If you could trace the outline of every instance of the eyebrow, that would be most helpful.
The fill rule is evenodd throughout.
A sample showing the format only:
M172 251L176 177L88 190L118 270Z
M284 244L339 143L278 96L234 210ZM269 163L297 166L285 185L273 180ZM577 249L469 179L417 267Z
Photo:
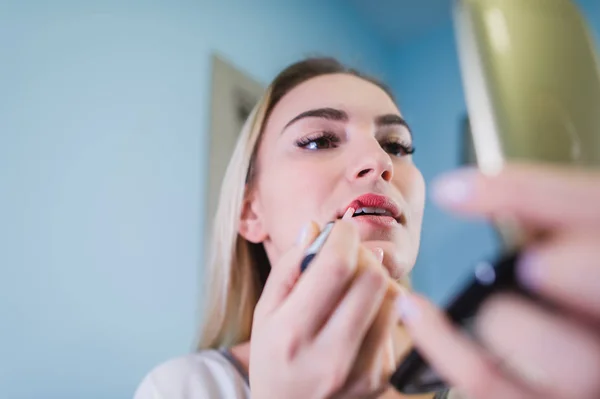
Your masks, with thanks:
M305 118L311 118L309 117L320 118L335 121L347 122L349 118L346 112L337 109L331 108L319 108L306 111L301 113L288 122L285 126L283 130L287 129L289 126L298 121Z
M396 125L403 126L409 130L412 133L410 128L408 124L405 119L400 116L396 114L385 114L387 115L378 116L375 120L376 125L380 127L383 126L391 126Z
M309 110L301 113L289 121L285 126L282 131L286 129L291 125L304 118L319 118L341 122L347 122L349 119L348 114L344 111L338 109L326 107L327 108L321 108ZM385 114L375 118L375 124L379 127L396 125L405 127L412 136L412 132L406 120L397 114Z

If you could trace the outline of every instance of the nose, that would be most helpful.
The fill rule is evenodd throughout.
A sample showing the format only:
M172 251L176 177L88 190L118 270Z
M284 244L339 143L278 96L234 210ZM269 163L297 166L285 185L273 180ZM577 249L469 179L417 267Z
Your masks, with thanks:
M353 165L350 169L350 178L354 180L365 179L363 180L372 179L376 180L380 178L386 181L390 181L393 176L393 164L390 155L384 150L376 139L373 138L367 142L364 141L358 145L355 152L356 156L352 158L351 164Z

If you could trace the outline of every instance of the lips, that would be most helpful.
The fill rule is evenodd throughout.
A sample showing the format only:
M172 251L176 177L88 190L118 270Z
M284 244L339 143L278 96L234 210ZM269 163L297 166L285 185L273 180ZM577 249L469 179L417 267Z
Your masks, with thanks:
M365 217L365 216L373 218L392 218L398 223L405 224L405 219L398 205L393 200L386 196L369 193L361 196L355 199L338 214L339 219L349 208L353 208L355 211L353 217Z

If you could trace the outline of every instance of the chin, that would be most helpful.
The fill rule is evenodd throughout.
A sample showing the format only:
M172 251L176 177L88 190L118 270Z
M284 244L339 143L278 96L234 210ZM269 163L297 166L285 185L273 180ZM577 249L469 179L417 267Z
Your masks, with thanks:
M384 240L365 240L362 244L369 248L373 249L378 247L384 250L384 254L383 265L388 271L391 277L395 280L400 281L404 281L412 270L415 262L415 258L413 254L414 250L413 248L408 246L406 242L402 244L394 241Z

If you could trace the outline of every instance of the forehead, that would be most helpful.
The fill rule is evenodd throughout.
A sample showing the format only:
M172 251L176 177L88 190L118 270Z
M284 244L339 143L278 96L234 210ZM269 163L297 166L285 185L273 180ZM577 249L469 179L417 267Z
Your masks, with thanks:
M274 108L268 124L274 127L283 125L296 115L307 110L326 107L338 108L347 112L351 119L370 119L383 114L399 114L399 110L387 93L375 84L356 76L345 74L330 74L316 77L300 84L286 94Z

